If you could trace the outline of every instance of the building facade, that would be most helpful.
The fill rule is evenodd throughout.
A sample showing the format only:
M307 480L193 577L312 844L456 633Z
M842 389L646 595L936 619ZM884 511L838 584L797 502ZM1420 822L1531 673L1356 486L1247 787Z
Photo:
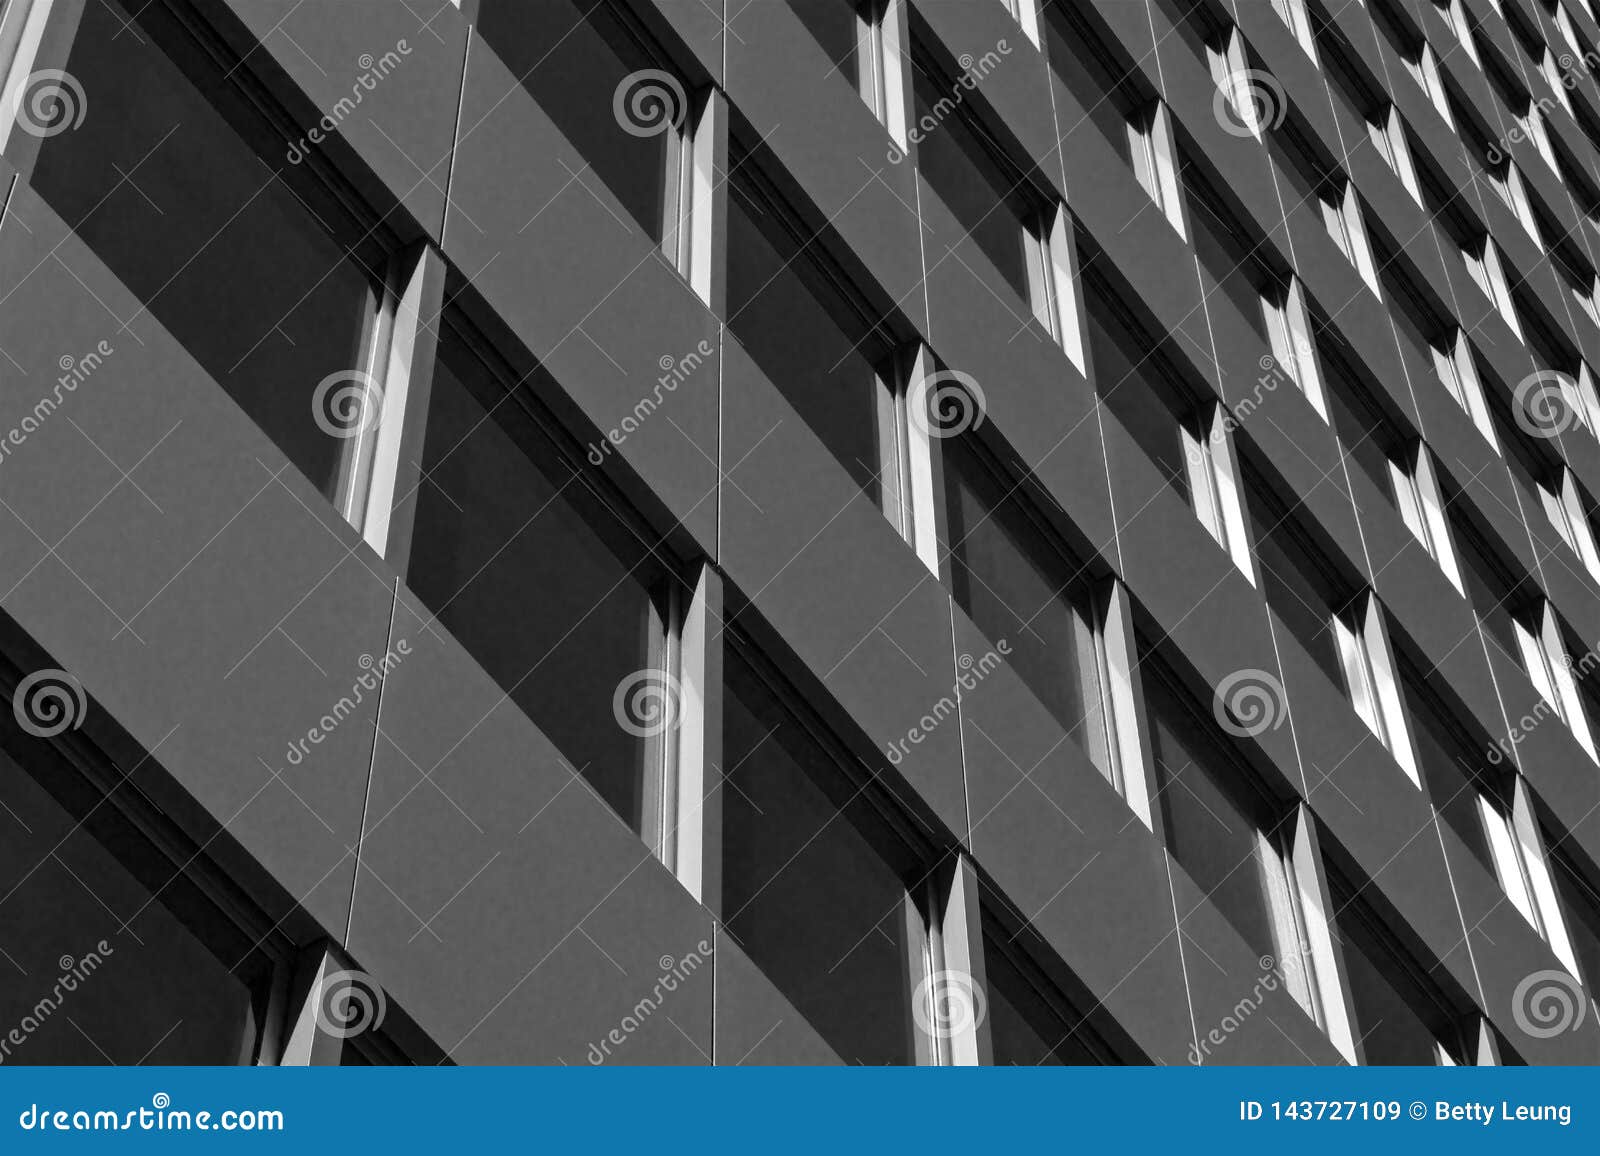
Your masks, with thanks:
M0 427L0 728L0 1062L276 1064L1542 1064L1600 1062L1600 555L1593 526L1600 485L1600 25L1586 0L8 0L0 14Z

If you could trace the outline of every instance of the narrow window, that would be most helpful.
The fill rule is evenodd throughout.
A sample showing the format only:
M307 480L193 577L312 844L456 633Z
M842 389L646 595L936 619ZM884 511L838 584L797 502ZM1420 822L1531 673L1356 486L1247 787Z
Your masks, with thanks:
M888 86L884 23L888 0L797 0L791 6L843 78L853 86L876 118L887 125L890 94Z
M1350 181L1340 178L1329 183L1318 195L1325 226L1330 236L1346 258L1356 267L1370 288L1381 297L1381 292L1360 206L1353 185Z
M1205 44L1208 66L1215 86L1230 107L1235 120L1246 127L1258 141L1263 140L1263 118L1260 110L1252 100L1249 84L1253 76L1246 55L1242 36L1237 26L1230 25L1224 30L1218 30Z
M1037 47L1039 43L1039 22L1038 0L999 0L1002 5L1020 25L1027 36Z
M1130 114L1127 124L1130 153L1136 178L1181 236L1186 236L1179 193L1169 119L1163 104L1157 99Z
M1477 243L1463 247L1462 252L1469 274L1485 295L1497 308L1505 321L1520 340L1524 337L1506 280L1497 247L1489 235L1485 233Z
M1398 109L1392 104L1387 104L1375 112L1368 120L1369 135L1374 146L1387 164L1396 174L1418 205L1422 205L1422 198L1405 131Z
M1204 407L1179 426L1188 473L1190 500L1199 521L1232 558L1249 580L1255 582L1231 448L1228 442L1228 426L1223 407L1218 403Z
M1585 502L1570 469L1563 465L1551 481L1537 484L1546 515L1565 543L1578 556L1592 576L1600 579L1600 555L1597 550Z
M1574 115L1570 96L1554 54L1547 46L1543 51L1540 65L1541 71L1557 98L1570 115Z
M1582 48L1570 15L1558 0L1553 3L1553 16L1557 24L1558 28L1573 54L1581 59L1585 56Z
M1560 166L1545 127L1543 114L1535 100L1530 97L1524 115L1518 118L1525 134L1533 141L1539 154L1556 174L1560 177Z
M1511 617L1519 656L1536 689L1544 700L1566 724L1591 758L1600 762L1571 670L1571 663L1561 636L1560 626L1553 607L1545 600L1537 605Z
M1261 290L1261 305L1274 361L1299 387L1324 420L1328 419L1327 403L1317 366L1303 291L1296 277L1285 280L1275 280Z
M1499 446L1477 371L1474 357L1464 331L1456 329L1451 337L1437 343L1430 343L1436 374L1440 382L1467 415L1498 454Z
M1464 594L1461 576L1450 539L1448 524L1430 454L1420 440L1387 460L1397 508L1411 533L1437 563L1458 591Z
M1273 8L1284 23L1291 31L1295 38L1315 64L1318 59L1312 27L1305 0L1271 0Z
M1479 68L1483 67L1481 58L1473 36L1471 26L1461 0L1435 0L1435 5L1450 25L1459 42L1469 57Z
M1403 62L1415 81L1429 97L1442 118L1454 130L1454 120L1449 108L1449 102L1439 72L1436 58L1430 46L1425 40L1419 40L1409 54L1402 54Z

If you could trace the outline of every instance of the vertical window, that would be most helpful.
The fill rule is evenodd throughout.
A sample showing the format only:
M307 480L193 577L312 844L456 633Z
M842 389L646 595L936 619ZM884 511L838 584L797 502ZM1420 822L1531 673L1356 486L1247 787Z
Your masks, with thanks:
M1459 42L1469 57L1478 67L1482 68L1482 61L1473 37L1471 26L1461 0L1435 0L1435 5L1450 25Z
M1570 96L1554 54L1547 46L1542 53L1540 68L1543 75L1558 99L1569 114L1574 115Z
M1553 147L1546 130L1543 114L1535 100L1530 97L1524 115L1518 118L1526 136L1531 139L1540 155L1555 173L1560 177L1560 168Z
M1447 125L1454 129L1454 120L1450 111L1448 98L1438 69L1437 60L1431 48L1425 40L1419 40L1409 54L1403 54L1402 59L1415 82L1424 90Z
M1005 483L966 436L942 442L952 591L956 602L991 641L1009 643L1011 666L1119 793L1125 791L1115 703L1109 673L1120 661L1108 652L1103 605L1093 595L1079 569L1069 562L1013 484Z
M1468 414L1484 437L1498 453L1499 446L1476 367L1474 357L1464 331L1456 329L1451 337L1439 343L1430 343L1436 374L1441 383L1460 407Z
M1369 135L1373 144L1388 166L1395 172L1418 205L1422 205L1422 198L1405 131L1398 109L1392 104L1386 104L1368 118Z
M1157 99L1132 112L1127 121L1129 149L1136 178L1181 236L1185 236L1182 205L1179 195L1169 116L1163 104Z
M1400 697L1380 605L1369 591L1360 596L1332 618L1343 670L1345 691L1360 717L1391 752L1404 771L1420 786L1420 776Z
M1220 29L1204 42L1208 65L1215 86L1231 107L1234 118L1249 129L1259 142L1263 139L1263 125L1260 110L1251 98L1249 83L1252 76L1246 56L1242 37L1237 26L1230 25L1224 30Z
M1370 288L1381 297L1381 292L1360 206L1353 184L1346 179L1339 178L1325 186L1318 195L1325 226L1330 236L1344 255L1357 269Z
M348 250L325 230L317 190L279 157L261 157L216 106L236 98L221 78L191 79L146 36L127 31L132 16L115 0L85 6L65 69L73 76L94 79L94 109L75 129L44 138L31 185L322 494L333 500L340 485L350 432L329 403L365 375L370 332L377 310L382 255Z
M1083 1066L1117 1063L1109 1046L1069 1002L1013 944L1014 938L998 927L985 924L983 942L989 1032L994 1066Z
M1417 441L1388 460L1390 476L1397 507L1408 529L1434 559L1457 590L1464 594L1462 580L1450 538L1448 524L1431 457L1425 445Z
M727 658L723 724L722 863L721 916L729 933L779 990L848 1064L912 1064L918 1058L912 1001L923 978L927 926L912 894L923 882L909 851L898 839L874 800L846 775L847 761L810 721L792 710L739 646Z
M1053 206L1041 208L1026 225L1025 244L1027 250L1028 296L1035 318L1066 351L1081 373L1089 372L1084 356L1079 286L1071 265L1071 231L1065 207L1058 203Z
M1558 0L1553 3L1553 16L1560 32L1574 55L1581 59L1584 55L1575 27L1569 14Z
M806 229L747 153L734 160L728 197L727 286L728 330L872 502L887 511L898 510L897 473L883 470L882 445L894 433L880 428L880 400L885 380L892 380L895 343L825 248L823 240Z
M1327 403L1317 366L1303 290L1297 278L1292 277L1268 284L1262 291L1261 304L1272 355L1278 367L1291 377L1324 420L1328 419Z
M1187 464L1190 500L1199 521L1232 558L1253 585L1254 576L1231 449L1227 442L1227 421L1221 404L1205 406L1179 427Z
M651 836L651 807L662 743L672 736L643 716L624 726L615 711L638 704L669 704L676 694L670 642L677 628L670 612L675 583L640 533L628 526L556 448L526 389L510 391L477 354L474 341L450 323L442 327L423 446L408 582L419 598L559 750L569 765L636 833Z
M1462 252L1469 274L1499 311L1509 327L1521 340L1523 335L1497 248L1490 236L1486 234L1477 242L1462 247Z
M1172 854L1257 955L1274 958L1288 988L1312 1019L1322 1024L1322 1012L1302 893L1290 845L1294 835L1294 818L1285 818L1286 805L1271 797L1239 761L1211 721L1199 711L1157 657L1146 655L1142 666L1152 674L1145 680L1156 785L1161 801L1165 835Z
M1305 0L1271 0L1273 8L1315 64L1318 59L1312 27Z
M1537 486L1546 515L1563 540L1580 559L1593 577L1600 578L1600 555L1597 551L1586 504L1570 469L1562 465L1557 476L1548 482L1540 482Z
M1596 749L1571 671L1571 665L1553 607L1545 600L1519 615L1513 613L1512 624L1520 658L1536 689L1544 700L1567 725L1589 756L1597 761Z
M1411 960L1374 912L1347 887L1339 887L1334 893L1335 922L1362 1062L1374 1066L1451 1066L1463 1062L1465 1053L1455 1011L1431 979L1431 973Z
M853 86L877 119L887 125L889 102L893 97L888 86L884 23L887 0L793 0L793 9L845 80Z
M1025 33L1037 47L1039 43L1038 8L1039 0L999 0L1002 5L1020 25Z

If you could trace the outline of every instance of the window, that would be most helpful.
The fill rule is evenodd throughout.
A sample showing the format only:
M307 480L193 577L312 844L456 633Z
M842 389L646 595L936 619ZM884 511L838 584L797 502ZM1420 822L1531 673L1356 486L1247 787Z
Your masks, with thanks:
M1161 101L1152 101L1130 115L1127 123L1129 147L1136 178L1181 236L1185 236L1182 206L1179 196L1174 155L1172 148L1169 115Z
M1574 862L1558 849L1550 855L1553 879L1564 913L1564 924L1568 929L1579 971L1579 976L1592 992L1600 986L1600 891L1583 876Z
M1415 81L1426 93L1445 122L1454 130L1454 119L1450 111L1448 98L1438 69L1437 60L1430 46L1425 40L1419 40L1409 53L1402 53L1403 62Z
M1506 322L1520 340L1523 336L1522 331L1506 280L1498 250L1491 237L1485 233L1477 243L1463 246L1462 253L1469 274L1499 311Z
M1553 607L1546 601L1511 617L1521 663L1542 698L1566 724L1591 758L1600 762L1571 671L1571 665Z
M1441 383L1460 407L1469 415L1483 436L1498 453L1499 445L1485 399L1472 352L1463 330L1456 329L1451 337L1440 343L1430 343L1436 374Z
M1328 419L1327 404L1317 366L1303 290L1297 277L1275 281L1262 290L1261 305L1273 358L1277 366L1295 382L1324 420Z
M85 6L66 68L74 76L95 78L95 109L77 128L42 140L32 186L320 492L332 500L337 494L350 441L327 402L363 373L385 253L348 250L328 233L322 219L343 220L308 173L259 155L216 106L237 98L219 77L193 81L146 36L125 31L132 17L116 0Z
M1218 28L1205 42L1204 47L1211 76L1218 91L1220 100L1225 101L1232 113L1233 120L1246 129L1259 141L1263 140L1263 115L1250 83L1255 74L1250 69L1241 34L1236 26L1230 25L1225 28Z
M1394 171L1418 205L1422 205L1422 198L1404 126L1397 108L1392 104L1386 104L1367 120L1371 141L1389 167Z
M919 123L926 117L939 122L938 131L925 134L918 144L919 172L993 268L1058 344L1077 326L1062 321L1072 302L1070 271L1057 265L1065 259L1064 241L1056 238L1056 229L1066 227L1054 203L1045 201L976 119L963 112L941 117L933 111L955 86L942 84L919 56L914 79L915 112Z
M1542 245L1536 218L1520 171L1509 158L1502 156L1497 163L1484 159L1484 169L1487 182L1497 196L1513 213L1534 242Z
M1031 961L1013 946L1013 937L1000 928L986 923L983 935L984 964L987 995L987 1016L994 1066L1074 1066L1116 1064L1111 1048Z
M848 763L811 719L791 711L740 639L726 661L723 725L722 873L721 916L729 933L772 982L848 1064L912 1064L918 1059L912 999L922 980L927 925L911 894L922 882L914 859L873 798L845 775Z
M246 1065L277 1060L259 1053L275 965L234 918L208 897L204 856L171 857L173 844L153 833L161 819L138 790L123 791L113 806L79 758L21 731L8 710L0 729L0 956L9 977L0 987L0 1020L13 1029L0 1047L5 1063L32 1065ZM98 773L117 786L122 773L108 762Z
M1358 598L1332 619L1343 671L1344 689L1360 717L1391 752L1413 781L1420 785L1420 779L1394 675L1379 605L1374 596L1369 593Z
M954 599L991 641L1010 644L1010 666L1117 790L1126 793L1121 731L1111 682L1113 669L1126 669L1125 659L1108 646L1104 603L1094 597L1079 569L1070 563L1013 484L1005 483L968 436L943 441L951 580Z
M1569 14L1558 0L1554 0L1551 6L1553 10L1552 15L1562 35L1574 55L1581 59L1584 55L1575 27Z
M898 88L898 45L891 52L888 42L895 38L894 29L886 27L887 0L793 0L793 9L843 77L851 83L876 118L887 126L891 125L891 105L900 99Z
M1540 70L1556 96L1569 115L1575 115L1568 90L1554 54L1548 47L1543 49L1540 64Z
M1028 37L1036 46L1039 44L1038 7L1039 0L999 0L1002 5L1020 25Z
M1179 426L1187 464L1190 501L1201 524L1230 555L1248 579L1255 582L1231 447L1228 441L1228 420L1221 403L1203 407L1188 421Z
M1315 64L1318 60L1315 42L1305 0L1271 0L1273 8Z
M636 833L653 838L653 798L658 795L663 744L676 734L649 712L677 709L671 640L677 628L672 609L678 586L644 536L626 522L557 447L527 385L509 392L503 383L516 377L493 370L477 352L478 342L452 323L442 326L424 439L408 582L424 604L553 743L569 765ZM619 722L624 709L633 725Z
M897 435L879 402L900 391L893 362L897 344L877 321L868 305L827 252L823 239L805 229L747 153L734 161L728 197L728 329L874 505L891 513L901 506L900 471L885 468L885 449Z
M1555 173L1560 177L1561 171L1553 147L1546 130L1543 114L1535 100L1530 97L1524 114L1517 118L1526 137L1532 141L1540 155Z
M1408 529L1434 559L1457 590L1464 594L1462 580L1450 539L1449 529L1431 455L1421 442L1416 442L1388 460L1390 476L1397 507Z
M1341 886L1334 890L1335 926L1354 1018L1360 1060L1370 1066L1451 1066L1464 1062L1465 1053L1456 1013L1427 971L1413 962L1367 904L1355 896L1351 887Z
M684 234L691 198L693 108L684 84L664 66L666 55L618 4L589 4L579 20L550 6L495 0L481 5L476 29L594 171L572 174L573 181L598 181L611 191L637 225L687 277L690 247Z
M1201 713L1158 659L1148 654L1142 664L1151 675L1145 680L1156 785L1160 797L1166 838L1172 854L1257 955L1274 959L1287 987L1314 1022L1323 1023L1319 984L1304 913L1315 905L1305 904L1292 850L1295 828L1294 810L1268 795L1236 757L1209 718Z
M1570 469L1563 465L1551 481L1536 484L1546 515L1563 540L1581 560L1590 574L1600 580L1600 555L1597 551L1586 503Z
M1449 24L1461 45L1469 57L1480 68L1484 67L1473 37L1471 26L1461 0L1434 0L1436 6Z
M1354 265L1373 292L1382 296L1360 206L1353 184L1346 179L1339 178L1325 186L1318 196L1325 227L1333 240L1347 259Z

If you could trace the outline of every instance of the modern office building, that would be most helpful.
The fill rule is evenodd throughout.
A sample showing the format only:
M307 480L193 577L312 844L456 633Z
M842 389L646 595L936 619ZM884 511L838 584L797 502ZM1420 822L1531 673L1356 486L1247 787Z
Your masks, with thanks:
M1600 396L1600 23L1585 0L13 0L0 7L0 690L0 1063L293 1064L1532 1064L1600 1062Z

